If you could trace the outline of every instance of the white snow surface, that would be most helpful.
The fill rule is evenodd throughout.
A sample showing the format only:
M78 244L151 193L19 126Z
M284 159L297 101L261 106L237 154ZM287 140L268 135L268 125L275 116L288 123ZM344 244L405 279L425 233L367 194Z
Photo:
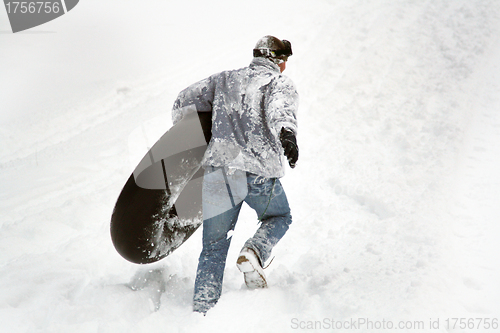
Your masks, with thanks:
M499 256L500 214L500 2L495 0L399 0L336 0L174 1L84 0L65 16L24 32L11 34L5 10L0 10L0 318L1 332L291 332L295 331L382 332L494 332L475 320L475 329L447 328L446 318L500 318ZM242 210L229 253L222 298L205 316L192 313L191 300L201 240L201 230L167 258L153 265L137 266L122 259L113 248L109 233L109 221L116 198L138 159L137 128L153 141L171 126L170 111L177 93L190 84L219 71L247 66L256 40L268 33L291 41L294 53L285 72L297 85L301 98L299 113L299 165L282 179L292 209L293 225L273 253L275 259L267 269L268 290L248 290L234 262L241 247L257 228L256 216L248 207ZM361 318L372 321L372 327L347 325ZM344 325L340 330L327 326L334 321ZM395 329L381 328L391 322Z

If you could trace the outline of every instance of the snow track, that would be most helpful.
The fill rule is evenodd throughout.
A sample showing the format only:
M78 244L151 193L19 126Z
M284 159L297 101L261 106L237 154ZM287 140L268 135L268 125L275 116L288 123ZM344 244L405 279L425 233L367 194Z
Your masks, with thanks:
M0 82L0 321L5 332L268 332L311 331L317 321L326 329L327 319L345 322L360 318L381 321L424 323L422 329L393 329L398 332L431 331L430 320L440 318L439 332L446 332L445 318L500 318L499 262L500 134L500 38L500 4L496 1L323 1L292 2L259 0L249 3L192 1L174 6L169 2L150 0L150 6L138 7L135 2L86 0L62 18L25 33L10 35L4 12L0 18L1 75ZM295 222L273 253L276 257L266 272L270 289L248 291L235 264L240 247L256 228L256 218L249 209L243 209L232 240L222 298L205 318L191 312L191 299L201 240L199 232L169 257L154 265L139 267L124 261L113 249L109 235L109 221L115 200L139 156L131 155L129 139L142 127L152 141L170 126L170 109L178 92L189 84L220 70L247 66L254 42L267 33L291 40L295 51L285 71L297 84L301 98L299 113L300 164L283 178ZM347 329L339 331L374 332L366 327ZM470 331L492 332L481 327Z

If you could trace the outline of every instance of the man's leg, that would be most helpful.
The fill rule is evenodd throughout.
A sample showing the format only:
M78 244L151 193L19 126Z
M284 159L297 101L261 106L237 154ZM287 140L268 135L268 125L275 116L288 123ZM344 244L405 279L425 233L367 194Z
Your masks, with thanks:
M286 233L292 221L289 205L283 187L278 179L270 179L249 175L249 192L245 200L257 213L261 224L254 236L245 243L244 248L252 249L256 254L262 266L269 258L273 248Z
M193 303L193 310L205 313L216 304L221 295L222 289L223 276L227 255L231 240L227 235L229 231L234 229L242 203L241 203L234 208L224 213L203 222L203 248L199 258L195 287Z
M243 199L238 196L240 191L242 195L246 195L246 178L243 183L244 189L241 189L241 181L237 175L227 175L223 169L218 169L212 168L205 173L203 188L203 213L206 218L203 223L203 248L199 260L195 285L193 304L194 311L205 313L216 304L221 295L222 289L223 276L228 250L230 245L231 237L228 237L228 232L234 229L242 204Z

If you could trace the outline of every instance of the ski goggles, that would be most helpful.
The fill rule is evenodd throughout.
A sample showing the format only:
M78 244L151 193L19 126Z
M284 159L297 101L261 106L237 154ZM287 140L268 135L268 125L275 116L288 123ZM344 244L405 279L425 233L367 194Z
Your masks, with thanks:
M288 60L289 57L293 54L291 46L291 43L287 40L282 40L283 43L285 47L284 49L277 50L273 50L266 48L258 49L254 49L253 51L254 53L254 57L259 57L259 56L272 58L282 60L283 62Z
M287 61L289 56L290 57L293 54L291 46L291 43L287 40L282 40L283 44L285 45L285 49L281 50L278 50L274 51L275 55L275 57L281 59L285 61Z

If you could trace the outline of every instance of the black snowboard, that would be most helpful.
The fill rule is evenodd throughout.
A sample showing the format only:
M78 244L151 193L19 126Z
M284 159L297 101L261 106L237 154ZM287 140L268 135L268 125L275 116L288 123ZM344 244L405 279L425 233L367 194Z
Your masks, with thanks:
M211 135L211 112L194 112L187 115L160 138L141 161L127 181L118 198L111 219L111 237L114 245L119 254L133 263L144 264L155 262L167 256L185 242L197 229L202 223L202 194L203 172L201 162Z

